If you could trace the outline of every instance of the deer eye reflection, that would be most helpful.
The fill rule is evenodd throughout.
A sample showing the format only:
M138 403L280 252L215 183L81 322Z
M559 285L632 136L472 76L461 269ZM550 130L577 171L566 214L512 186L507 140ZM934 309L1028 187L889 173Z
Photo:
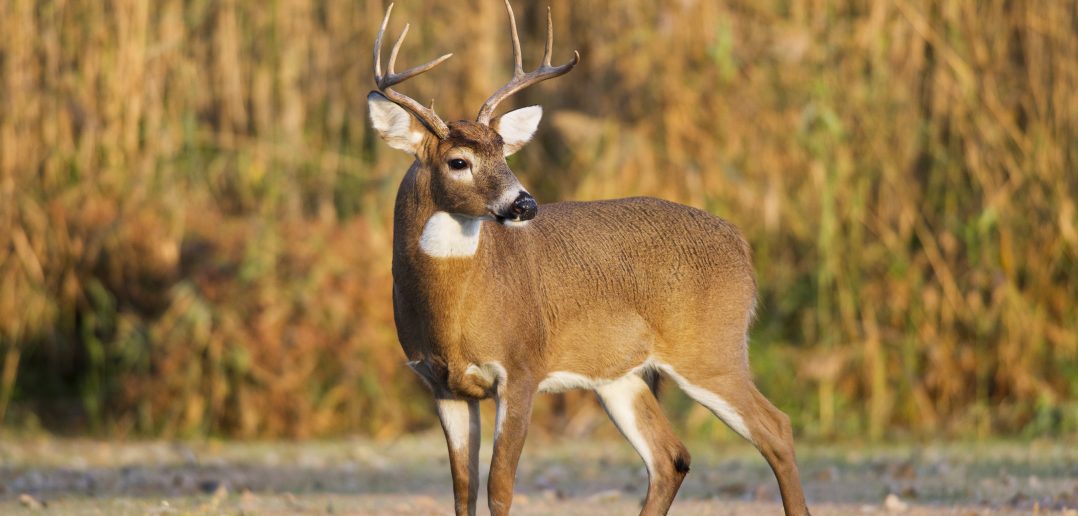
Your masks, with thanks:
M447 162L450 168L454 170L464 170L470 167L469 166L468 162L463 159L457 158L448 160Z

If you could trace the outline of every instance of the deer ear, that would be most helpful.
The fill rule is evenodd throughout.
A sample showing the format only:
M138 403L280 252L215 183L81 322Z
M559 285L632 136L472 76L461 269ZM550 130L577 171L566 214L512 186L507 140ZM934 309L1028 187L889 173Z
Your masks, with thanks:
M407 111L378 92L372 91L367 97L371 121L381 137L392 147L415 155L420 144L429 132L423 124L416 119Z
M542 116L542 106L529 106L506 113L493 121L491 127L500 134L504 142L504 155L508 156L514 153L530 140L536 131Z

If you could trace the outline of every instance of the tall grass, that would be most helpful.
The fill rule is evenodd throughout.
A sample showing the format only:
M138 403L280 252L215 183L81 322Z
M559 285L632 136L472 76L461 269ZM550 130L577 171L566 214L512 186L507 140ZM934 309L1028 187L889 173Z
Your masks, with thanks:
M552 0L559 52L580 49L583 61L572 74L522 93L516 104L543 103L549 113L540 135L512 164L542 201L654 194L708 209L742 226L754 246L761 289L760 317L752 341L753 368L764 391L792 415L800 433L815 436L1057 434L1078 432L1078 51L1078 2L1062 1L839 0L626 2ZM307 436L356 431L381 437L430 425L426 394L401 364L389 300L390 219L393 193L409 159L378 143L365 121L373 36L384 9L380 2L140 0L4 0L0 32L0 423L164 435ZM418 98L436 97L438 110L451 118L468 117L509 72L504 15L498 1L405 0L398 4L394 31L407 19L414 27L400 60L412 64L452 50L453 60L404 88ZM538 58L545 5L517 5L529 60ZM674 416L685 425L706 432L695 409L674 402Z

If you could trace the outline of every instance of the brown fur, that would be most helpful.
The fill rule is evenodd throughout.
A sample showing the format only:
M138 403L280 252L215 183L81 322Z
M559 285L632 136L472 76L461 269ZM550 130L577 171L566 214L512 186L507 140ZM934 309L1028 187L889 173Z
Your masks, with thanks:
M689 469L689 453L672 431L655 397L657 368L673 376L688 392L756 444L777 476L786 514L807 514L795 459L788 419L757 392L749 377L746 337L755 304L756 287L748 244L733 226L705 212L659 199L637 198L606 201L553 203L538 210L503 158L528 141L542 113L535 107L490 119L498 102L527 86L569 72L580 56L557 68L550 65L552 26L548 11L548 42L541 67L527 74L521 71L519 45L510 3L506 0L517 66L512 80L487 99L476 122L460 121L446 124L430 110L386 88L435 66L449 56L383 80L376 60L375 75L380 91L367 96L375 126L391 146L414 153L417 158L400 184L394 213L393 300L398 335L410 365L431 388L449 448L456 514L476 514L479 435L478 399L495 396L498 409L493 453L488 482L488 506L493 515L507 514L511 506L516 468L527 432L534 395L548 375L563 387L594 388L605 409L648 464L649 486L641 514L665 514ZM377 56L389 14L388 9L375 45Z
M749 380L746 337L755 302L755 283L749 247L735 227L703 211L650 197L591 202L567 202L542 205L536 218L524 227L507 227L493 221L483 222L477 252L466 258L432 258L418 246L426 221L437 211L483 215L481 207L498 195L497 188L515 180L501 155L500 140L488 126L454 121L446 141L429 136L400 186L395 209L393 274L395 311L399 337L408 359L417 362L438 396L467 399L497 396L508 405L490 470L489 503L493 514L507 513L511 503L513 480L537 386L552 371L574 372L595 379L619 379L650 358L671 366L684 378L722 396L739 412L778 477L787 514L807 513L794 459L788 420L762 397ZM635 407L657 461L645 507L647 513L666 512L688 467L688 453L671 431L654 397L646 389ZM473 185L449 179L444 164L448 151L467 146L476 158ZM474 511L474 500L459 499L472 490L459 456L452 461L459 510ZM496 378L467 373L469 366L499 362L507 370L504 385Z

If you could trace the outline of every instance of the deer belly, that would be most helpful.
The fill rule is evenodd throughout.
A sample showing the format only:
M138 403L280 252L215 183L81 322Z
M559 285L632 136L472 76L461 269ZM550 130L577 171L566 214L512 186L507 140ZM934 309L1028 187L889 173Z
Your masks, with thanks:
M537 390L542 393L559 393L574 390L595 390L602 386L619 380L627 376L634 375L640 376L656 366L648 359L620 375L605 378L589 376L581 373L566 371L554 371L549 373L540 383Z
M658 336L644 318L634 311L617 312L601 310L563 323L552 339L549 349L553 352L547 363L548 373L539 386L539 392L561 392L577 389L591 390L630 374L640 374L649 367L649 359L653 354Z

